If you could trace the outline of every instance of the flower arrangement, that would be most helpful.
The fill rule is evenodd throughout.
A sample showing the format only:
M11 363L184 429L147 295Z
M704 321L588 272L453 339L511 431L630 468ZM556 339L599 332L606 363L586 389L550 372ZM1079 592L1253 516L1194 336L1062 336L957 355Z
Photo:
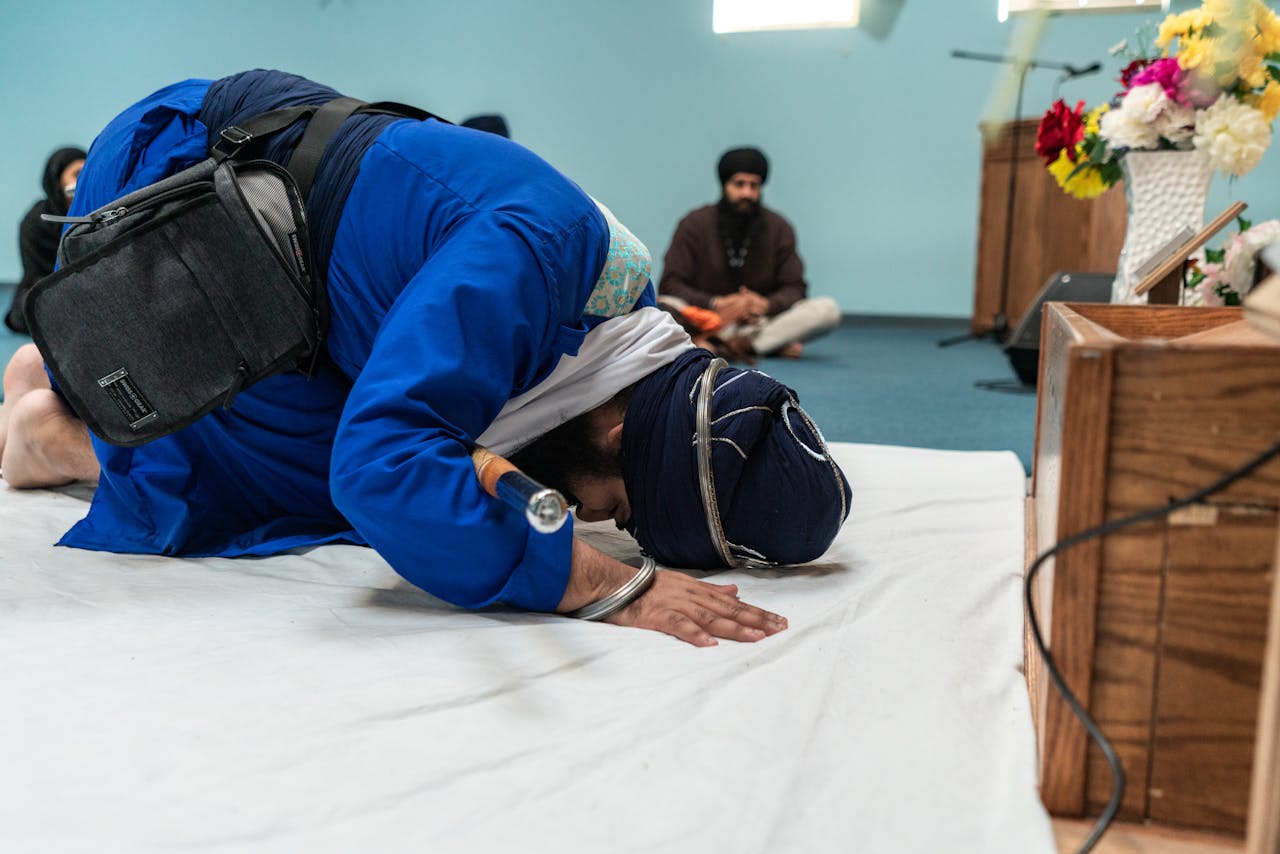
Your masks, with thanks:
M1237 221L1239 232L1231 237L1221 249L1205 249L1203 259L1193 259L1191 272L1185 283L1186 293L1185 304L1211 306L1238 305L1256 282L1257 257L1262 248L1280 241L1280 221L1275 219L1253 224L1240 217Z
M1130 150L1196 150L1205 154L1214 169L1236 177L1254 169L1272 140L1271 123L1280 111L1280 18L1261 0L1204 0L1202 7L1166 17L1150 45L1141 39L1135 50L1123 41L1110 52L1131 59L1120 75L1122 90L1113 100L1086 112L1082 100L1073 109L1058 99L1041 120L1035 148L1061 188L1076 198L1093 198L1121 179L1120 159Z

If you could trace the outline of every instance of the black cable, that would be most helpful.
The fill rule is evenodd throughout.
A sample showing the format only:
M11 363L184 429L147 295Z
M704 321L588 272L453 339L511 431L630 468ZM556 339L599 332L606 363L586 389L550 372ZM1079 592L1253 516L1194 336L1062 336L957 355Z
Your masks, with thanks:
M1078 854L1091 851L1113 820L1121 805L1125 787L1124 772L1111 744L1094 720L1067 686L1043 640L1032 599L1032 592L1035 576L1048 558L1082 542L1110 534L1128 526L1164 517L1174 511L1199 502L1250 474L1280 454L1280 441L1213 483L1184 498L1088 529L1061 540L1037 558L1028 570L1024 584L1024 600L1035 644L1053 684L1102 752L1112 772L1114 780L1113 794L1089 836L1078 850Z

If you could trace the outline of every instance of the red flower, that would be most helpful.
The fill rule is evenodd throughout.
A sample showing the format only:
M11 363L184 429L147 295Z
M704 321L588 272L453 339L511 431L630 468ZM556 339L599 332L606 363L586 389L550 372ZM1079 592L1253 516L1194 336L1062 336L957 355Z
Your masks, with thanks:
M1132 61L1121 71L1119 81L1123 85L1123 90L1122 94L1132 88L1134 78L1143 71L1151 64L1153 60L1140 58Z
M1062 150L1067 149L1070 160L1075 161L1075 145L1084 137L1084 128L1082 115L1085 102L1081 99L1073 110L1067 107L1064 101L1059 99L1052 105L1040 122L1035 147L1036 152L1048 165L1057 160Z

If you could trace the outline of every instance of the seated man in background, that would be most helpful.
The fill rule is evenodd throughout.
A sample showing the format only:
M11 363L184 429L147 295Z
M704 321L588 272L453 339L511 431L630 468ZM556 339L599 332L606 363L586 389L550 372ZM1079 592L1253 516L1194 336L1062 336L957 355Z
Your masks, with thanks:
M605 618L612 623L665 632L699 646L713 645L717 637L753 642L785 628L785 620L737 599L736 590L670 571L635 570L574 537L571 524L551 534L534 533L521 513L484 493L469 456L477 443L506 454L646 378L702 376L683 354L700 352L654 305L648 251L604 208L535 154L495 135L473 133L439 122L357 113L346 120L319 164L307 208L316 265L326 271L331 317L326 354L314 377L281 373L240 392L232 409L215 409L176 433L128 448L91 442L80 421L42 375L39 354L24 349L5 373L5 403L0 415L0 467L11 486L34 487L78 479L99 481L89 513L62 538L61 545L125 553L236 557L333 542L370 545L409 582L457 606L475 608L496 604L567 614L622 603ZM160 90L119 115L94 141L71 213L84 214L206 157L211 135L269 109L330 101L336 91L282 71L250 71L215 81L188 80ZM722 495L738 495L735 483L753 484L740 502L718 504L724 523L713 542L732 556L715 565L735 565L755 553L779 562L815 557L830 544L847 510L847 487L827 456L814 450L816 428L798 452L824 467L818 472L778 457L780 473L804 483L770 481L773 472L721 461L718 440L712 474ZM774 458L779 431L794 437L804 420L784 386L745 380L711 400L727 410L715 430L749 431L760 423L758 449L736 432L735 447ZM773 554L769 526L734 521L738 504L807 519ZM644 407L625 416L641 432L657 430L659 412L690 412L690 404L636 391ZM301 134L299 127L270 139L260 156L286 163ZM593 369L570 406L551 395L573 367ZM629 457L644 460L641 477L666 476L661 446ZM612 457L627 453L614 423L594 439ZM584 518L606 511L622 524L637 524L616 502L586 508ZM534 402L555 400L533 423ZM806 488L820 476L828 482L823 495Z
M725 355L738 358L777 355L794 358L801 356L804 342L831 331L840 321L840 309L832 298L806 298L807 288L793 228L781 215L761 205L761 189L768 176L768 160L757 148L738 148L725 152L717 166L723 194L717 203L696 209L681 219L665 257L659 289L659 301L679 311L689 306L713 311L718 317L708 326L703 314L694 319L700 328L726 342Z
M53 272L62 224L42 221L41 214L62 215L67 213L86 154L81 148L67 147L55 151L46 162L41 184L46 197L35 203L24 216L19 228L19 244L23 273L21 281L16 285L11 304L4 317L5 326L16 332L27 333L24 313L25 296L37 281Z

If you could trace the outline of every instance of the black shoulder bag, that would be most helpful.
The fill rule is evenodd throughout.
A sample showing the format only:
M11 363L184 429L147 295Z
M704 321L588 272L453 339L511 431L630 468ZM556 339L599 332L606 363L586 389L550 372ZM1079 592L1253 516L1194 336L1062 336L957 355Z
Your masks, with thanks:
M271 375L298 368L313 376L329 321L323 271L313 268L304 204L324 150L342 122L354 112L379 112L419 119L436 117L404 105L339 98L320 106L291 107L258 115L241 125L224 129L209 158L181 172L122 197L84 217L58 219L72 224L59 243L59 269L35 285L27 298L26 315L31 334L68 403L94 434L114 445L137 446L179 430L219 406L230 407L239 391ZM254 140L273 134L304 118L309 123L286 168L267 160L238 159L237 154Z

